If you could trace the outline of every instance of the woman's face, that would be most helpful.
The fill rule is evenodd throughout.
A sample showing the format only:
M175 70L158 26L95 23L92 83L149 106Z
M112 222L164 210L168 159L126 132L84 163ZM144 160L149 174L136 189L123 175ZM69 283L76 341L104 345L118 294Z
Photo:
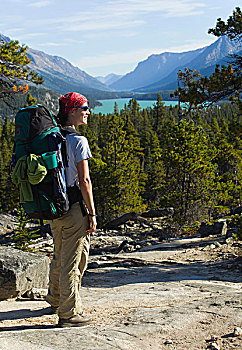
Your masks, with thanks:
M75 122L76 126L83 124L86 125L87 123L87 119L90 114L90 111L87 109L86 111L81 108L75 108L72 112L73 121ZM88 106L88 103L86 102L80 107L83 107Z

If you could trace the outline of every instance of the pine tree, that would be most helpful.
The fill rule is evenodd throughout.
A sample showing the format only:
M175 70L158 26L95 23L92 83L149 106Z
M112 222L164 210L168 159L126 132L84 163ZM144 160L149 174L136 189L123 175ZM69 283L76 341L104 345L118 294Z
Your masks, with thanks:
M147 176L145 187L144 197L149 207L155 207L159 203L159 199L160 187L163 180L163 171L164 171L160 145L158 137L155 131L152 130L151 122L146 110L143 110L142 123L141 125L142 129L140 136L141 146L144 150L143 169Z
M0 140L0 199L1 197L0 206L0 210L5 211L9 211L13 209L17 206L18 200L18 192L12 182L9 173L9 169L11 161L13 149L14 141L14 122L10 122L8 118L5 118L4 122L3 122Z
M214 194L213 189L215 173L215 166L212 162L214 155L214 149L209 149L208 138L204 133L201 127L196 127L193 121L189 122L183 119L181 122L168 125L166 135L166 141L163 147L162 155L166 174L161 192L161 204L175 207L175 217L180 225L190 221L195 220L207 213L209 206Z
M141 129L140 128L140 112L141 108L136 99L131 99L128 104L128 106L124 111L126 115L129 115L130 119L138 133L140 133Z
M179 70L178 75L178 89L170 96L176 96L179 98L179 102L188 102L188 114L193 109L201 108L205 106L209 106L217 102L226 98L237 103L241 114L242 110L241 91L242 93L241 75L242 61L240 53L233 56L233 62L227 65L228 66L222 65L223 66L216 65L215 71L208 77L206 76L203 77L200 72L193 69L184 68L184 70ZM241 24L242 18L242 13L239 7L236 7L233 13L233 15L228 18L227 23L218 18L216 27L208 30L208 32L218 37L225 36L234 41L241 42L242 32L242 28Z
M25 251L32 252L34 251L28 246L30 245L32 240L38 237L37 232L37 230L30 232L26 226L30 220L28 218L22 207L21 205L17 210L18 227L13 232L11 236L15 248Z
M0 65L0 98L6 103L11 105L11 101L15 96L17 94L26 94L29 89L29 85L22 82L28 82L36 84L43 84L43 78L33 71L30 70L28 66L30 62L30 60L27 55L27 47L23 45L21 47L18 41L14 41L6 42L0 41L0 58L1 56ZM30 99L30 95L28 95L28 99Z
M154 103L153 114L153 129L157 134L159 138L160 139L161 139L161 135L164 124L164 122L166 114L166 108L163 102L162 97L160 93L158 93L157 96L157 100L155 104Z
M140 160L137 155L135 147L140 146L135 142L130 142L131 138L127 131L127 125L120 115L112 114L107 117L106 122L106 130L104 143L101 152L102 157L100 161L95 160L95 169L92 170L92 174L94 191L94 195L97 205L97 210L108 220L126 212L142 210L142 200L140 194L142 188L140 170Z
M215 181L216 195L215 193L216 199L215 206L218 211L224 211L229 208L238 206L240 204L242 189L241 185L242 175L242 169L241 148L236 149L231 141L226 136L226 134L223 129L223 132L218 133L214 141L214 145L216 149L216 154L214 158L214 161L216 165L216 176ZM229 125L226 126L229 128Z
M118 104L115 100L114 107L114 114L119 115L119 109Z

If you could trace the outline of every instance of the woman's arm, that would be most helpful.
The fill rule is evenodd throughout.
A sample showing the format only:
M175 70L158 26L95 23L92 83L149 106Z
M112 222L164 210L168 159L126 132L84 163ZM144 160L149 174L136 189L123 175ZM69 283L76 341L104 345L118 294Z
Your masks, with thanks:
M92 186L90 177L89 173L88 160L83 160L79 162L78 161L77 166L78 174L80 189L85 203L88 209L89 213L95 215L95 209L93 197ZM91 233L95 231L97 225L96 218L95 216L89 216L90 225L90 229L86 231L90 233Z

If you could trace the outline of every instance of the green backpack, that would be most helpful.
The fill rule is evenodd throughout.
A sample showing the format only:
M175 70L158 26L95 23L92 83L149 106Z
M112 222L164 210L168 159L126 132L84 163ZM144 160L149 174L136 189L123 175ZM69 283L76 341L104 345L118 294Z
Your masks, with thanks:
M30 218L45 219L53 219L63 216L69 209L69 203L65 175L65 168L68 164L66 146L66 140L57 124L53 115L42 105L35 105L26 108L22 108L15 116L15 144L12 163L14 166L12 177L13 182L19 187L20 193L20 202Z

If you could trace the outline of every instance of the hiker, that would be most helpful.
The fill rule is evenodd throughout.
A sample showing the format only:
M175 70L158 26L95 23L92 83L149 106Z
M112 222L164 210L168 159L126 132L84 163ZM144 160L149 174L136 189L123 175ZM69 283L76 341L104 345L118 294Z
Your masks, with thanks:
M59 112L57 116L57 122L63 126L63 130L68 129L75 132L66 135L69 164L66 170L67 190L71 204L71 208L64 216L50 221L51 230L53 235L54 247L54 256L51 263L48 295L46 300L51 306L52 313L58 313L59 319L58 326L63 327L82 326L88 324L89 320L84 316L82 306L79 290L81 283L81 279L87 266L90 242L90 234L94 232L97 224L91 182L89 174L88 161L92 156L89 147L87 139L76 132L78 126L82 124L86 125L89 114L88 99L84 96L75 92L70 92L63 96L59 100Z

